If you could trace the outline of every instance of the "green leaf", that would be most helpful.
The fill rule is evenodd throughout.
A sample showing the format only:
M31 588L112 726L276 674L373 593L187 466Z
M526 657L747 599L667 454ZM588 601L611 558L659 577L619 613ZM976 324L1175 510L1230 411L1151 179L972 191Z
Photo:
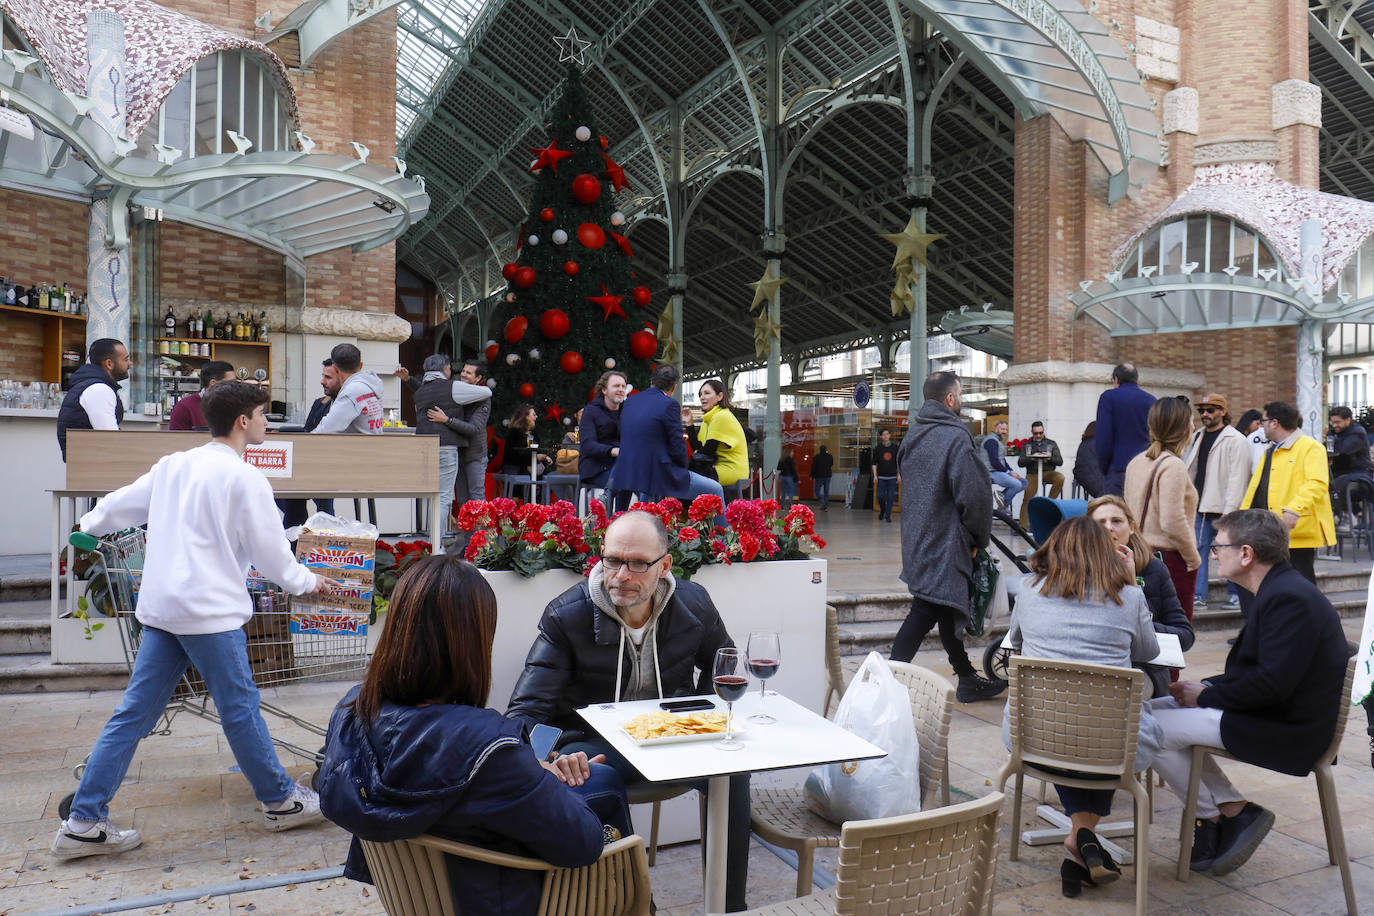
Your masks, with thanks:
M104 627L104 623L96 623L90 626L90 630L93 632L98 631Z

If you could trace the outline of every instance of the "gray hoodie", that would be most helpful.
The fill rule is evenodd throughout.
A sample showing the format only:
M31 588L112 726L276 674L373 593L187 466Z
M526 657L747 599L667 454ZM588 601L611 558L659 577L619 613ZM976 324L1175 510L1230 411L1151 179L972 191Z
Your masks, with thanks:
M343 384L329 412L313 432L318 433L361 433L381 434L384 420L382 401L383 382L372 370L361 370L349 377Z
M675 578L669 573L660 580L651 599L651 614L641 644L636 647L628 632L628 626L622 618L604 586L604 568L599 564L592 569L588 578L589 596L600 611L619 625L620 635L616 678L617 692L614 702L664 697L659 670L657 650L657 625L660 615L676 590ZM621 668L626 658L628 643L631 674L625 693L619 693L622 681Z

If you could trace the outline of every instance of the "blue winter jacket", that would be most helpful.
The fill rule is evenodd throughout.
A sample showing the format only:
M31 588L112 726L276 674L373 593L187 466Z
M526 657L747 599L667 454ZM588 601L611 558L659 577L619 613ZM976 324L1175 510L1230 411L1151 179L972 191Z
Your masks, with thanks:
M353 687L332 713L317 785L324 816L354 835L345 870L347 878L373 883L357 838L383 842L431 834L501 852L539 858L559 867L580 867L596 861L604 847L601 821L577 794L540 766L522 736L522 725L490 709L442 704L416 708L386 704L370 727L364 726L351 707L359 688ZM458 911L467 916L517 916L536 913L544 875L451 857L446 861Z

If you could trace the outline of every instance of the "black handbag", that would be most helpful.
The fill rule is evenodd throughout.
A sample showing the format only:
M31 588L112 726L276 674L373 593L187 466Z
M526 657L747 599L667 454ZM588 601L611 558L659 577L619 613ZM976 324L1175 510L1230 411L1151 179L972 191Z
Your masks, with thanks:
M974 636L981 636L984 632L986 615L995 597L1000 571L989 551L984 548L979 548L973 558L973 568L969 583L970 622L967 627L967 633Z

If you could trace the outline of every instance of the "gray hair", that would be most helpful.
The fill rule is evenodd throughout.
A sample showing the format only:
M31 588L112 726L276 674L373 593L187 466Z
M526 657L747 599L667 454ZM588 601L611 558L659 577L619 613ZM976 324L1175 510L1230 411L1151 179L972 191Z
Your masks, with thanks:
M436 354L426 357L423 363L423 370L427 372L432 371L441 371L445 368L450 366L450 357L440 354Z
M1236 548L1247 545L1251 547L1257 561L1262 564L1272 566L1289 560L1289 532L1276 514L1267 510L1255 509L1233 511L1222 516L1214 524L1218 532L1224 531L1228 541Z

